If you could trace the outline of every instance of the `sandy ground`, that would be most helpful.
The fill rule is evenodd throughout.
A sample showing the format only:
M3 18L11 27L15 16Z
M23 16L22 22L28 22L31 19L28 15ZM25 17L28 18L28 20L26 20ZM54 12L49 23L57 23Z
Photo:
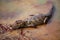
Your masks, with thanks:
M22 30L21 29L12 31L11 32L7 32L3 34L0 34L0 40L60 40L60 18L59 20L60 16L59 18L60 13L59 15L60 11L60 10L59 6L60 8L59 3L60 3L59 0L54 0L55 5L57 9L51 23L50 23L46 25L39 26L36 28L26 28ZM29 11L28 10L28 12L29 12ZM22 32L21 33L21 31L22 31Z
M58 21L54 21L50 23L50 24L39 26L36 28L28 28L22 29L22 33L21 34L21 29L9 32L4 33L6 34L1 34L0 36L0 40L4 40L2 39L7 40L60 40L60 22Z

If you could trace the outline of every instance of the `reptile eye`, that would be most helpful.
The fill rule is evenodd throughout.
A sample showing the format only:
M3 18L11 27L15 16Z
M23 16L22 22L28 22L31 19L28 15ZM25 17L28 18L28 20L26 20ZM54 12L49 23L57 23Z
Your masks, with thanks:
M33 16L35 15L31 15L29 16Z

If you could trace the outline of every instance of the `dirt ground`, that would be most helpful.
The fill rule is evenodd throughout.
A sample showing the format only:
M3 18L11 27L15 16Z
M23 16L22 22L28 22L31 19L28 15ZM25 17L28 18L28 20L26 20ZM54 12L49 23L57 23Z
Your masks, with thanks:
M27 28L16 30L10 31L3 34L0 34L0 40L60 40L60 4L59 6L60 1L58 0L53 0L54 4L56 8L56 10L51 22L52 23L50 23L46 25L37 26L37 28Z

